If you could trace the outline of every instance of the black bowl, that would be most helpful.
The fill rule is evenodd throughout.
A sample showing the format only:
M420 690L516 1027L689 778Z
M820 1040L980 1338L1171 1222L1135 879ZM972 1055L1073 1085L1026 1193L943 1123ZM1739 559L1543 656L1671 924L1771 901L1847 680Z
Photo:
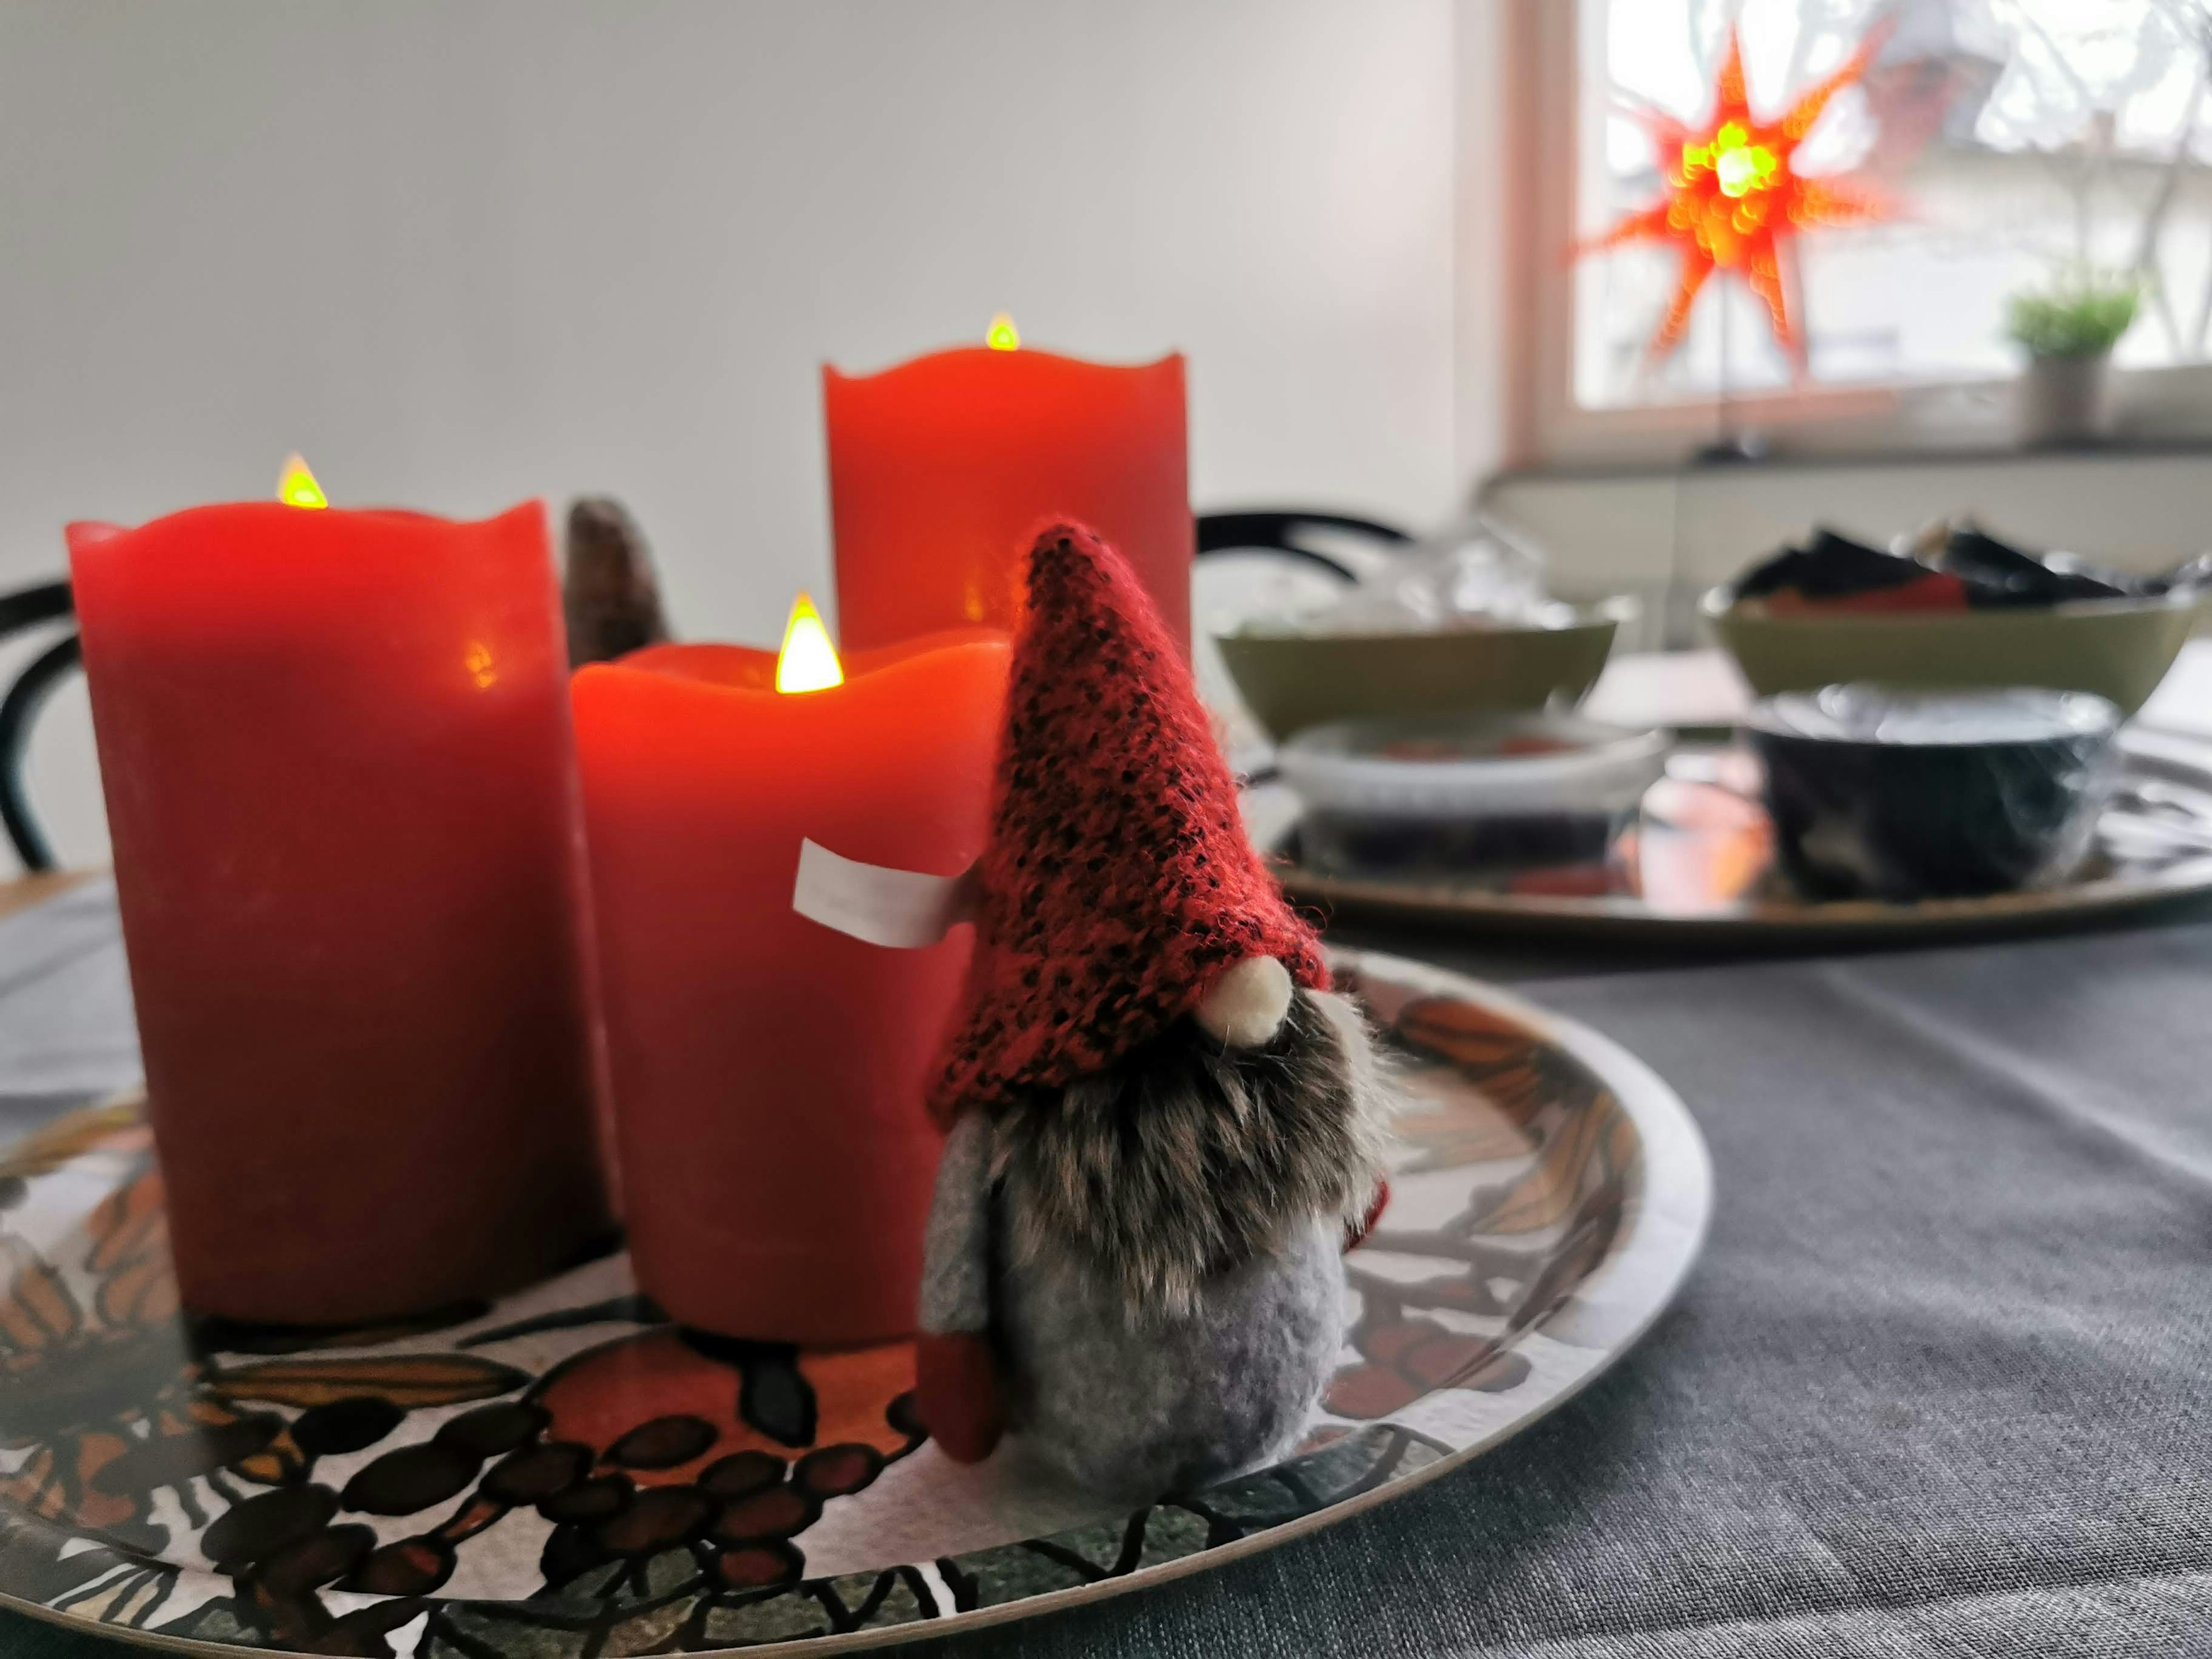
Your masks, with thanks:
M1928 692L1856 684L1778 696L1759 703L1744 723L1747 738L1763 762L1780 866L1808 898L1871 897L1894 901L1996 893L2064 880L2082 861L2118 775L2118 708L2094 694L2028 688Z

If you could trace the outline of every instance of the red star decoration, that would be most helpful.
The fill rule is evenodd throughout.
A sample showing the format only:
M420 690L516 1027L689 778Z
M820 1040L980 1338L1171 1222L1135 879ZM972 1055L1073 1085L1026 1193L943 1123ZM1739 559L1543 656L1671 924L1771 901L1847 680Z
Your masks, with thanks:
M1658 203L1629 214L1579 251L1594 253L1635 241L1671 242L1682 249L1681 268L1675 293L1646 350L1649 362L1662 360L1680 343L1698 295L1716 270L1735 272L1767 307L1776 339L1801 374L1805 371L1805 345L1790 301L1784 265L1793 238L1808 228L1877 220L1888 211L1881 197L1853 174L1810 179L1794 170L1795 152L1837 94L1864 76L1887 30L1870 32L1845 64L1808 90L1775 120L1761 123L1749 107L1740 39L1732 24L1710 112L1702 127L1692 128L1657 112L1639 112L1662 161L1666 191Z

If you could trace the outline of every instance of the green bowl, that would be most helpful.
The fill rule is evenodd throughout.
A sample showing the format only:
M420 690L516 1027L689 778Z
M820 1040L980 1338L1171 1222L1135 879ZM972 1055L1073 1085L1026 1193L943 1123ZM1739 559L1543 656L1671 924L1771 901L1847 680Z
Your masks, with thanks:
M1755 602L1734 605L1725 587L1705 596L1706 620L1759 696L1854 681L1916 687L2031 686L2098 693L2133 715L2164 678L2199 617L2198 600L2191 593L2153 599L2075 600L2048 607L1882 614L1771 616Z
M1571 705L1586 695L1602 671L1620 623L1619 611L1599 606L1557 628L1506 628L1421 634L1309 635L1241 633L1215 637L1224 662L1249 708L1278 742L1308 727L1340 720L1533 709L1559 701Z

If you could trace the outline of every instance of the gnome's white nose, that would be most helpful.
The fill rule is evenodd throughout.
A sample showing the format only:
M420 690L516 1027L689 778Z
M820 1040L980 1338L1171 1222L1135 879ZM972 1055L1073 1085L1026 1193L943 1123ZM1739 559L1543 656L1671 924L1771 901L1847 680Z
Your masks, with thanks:
M1247 958L1226 971L1198 1006L1194 1015L1202 1028L1231 1048L1250 1048L1263 1045L1273 1037L1288 1013L1293 993L1293 983L1288 969L1277 958L1264 956Z

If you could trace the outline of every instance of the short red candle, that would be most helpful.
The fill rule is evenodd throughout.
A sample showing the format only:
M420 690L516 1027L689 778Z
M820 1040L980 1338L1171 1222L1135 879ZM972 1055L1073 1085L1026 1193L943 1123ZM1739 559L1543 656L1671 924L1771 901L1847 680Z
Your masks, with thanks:
M775 654L737 647L663 646L580 672L574 680L626 1221L638 1284L680 1322L728 1334L824 1346L884 1339L913 1328L922 1237L939 1146L921 1098L966 975L970 929L918 951L869 945L795 914L791 905L802 839L866 863L942 876L959 874L981 853L1008 657L1004 639L975 631L849 657L842 687L786 695L774 690Z
M511 1289L560 1266L607 1226L593 1129L582 860L560 615L543 509L534 503L477 524L397 513L310 510L270 502L194 508L131 530L71 526L72 570L150 1102L181 1294L193 1310L252 1322L347 1323L415 1311Z
M872 376L851 377L825 367L823 389L841 636L849 649L872 648L935 629L978 624L1011 629L1018 599L1019 564L1038 522L1051 516L1085 522L1122 551L1148 589L1164 622L1188 655L1190 580L1195 538L1189 503L1183 362L1179 354L1142 366L1109 366L1033 350L973 347L927 356Z

